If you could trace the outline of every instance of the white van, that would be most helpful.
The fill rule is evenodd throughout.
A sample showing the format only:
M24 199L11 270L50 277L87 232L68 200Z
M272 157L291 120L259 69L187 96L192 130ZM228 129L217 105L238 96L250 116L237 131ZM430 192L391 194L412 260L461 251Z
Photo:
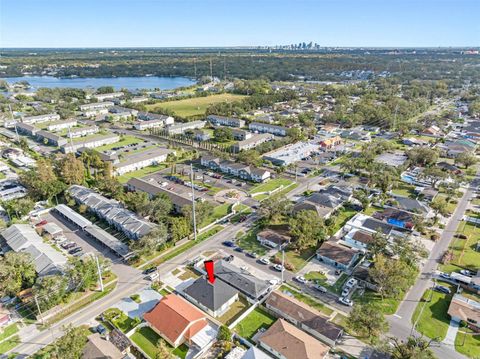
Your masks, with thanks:
M158 272L154 272L150 274L145 278L148 280L153 281L151 282L158 280L159 276Z

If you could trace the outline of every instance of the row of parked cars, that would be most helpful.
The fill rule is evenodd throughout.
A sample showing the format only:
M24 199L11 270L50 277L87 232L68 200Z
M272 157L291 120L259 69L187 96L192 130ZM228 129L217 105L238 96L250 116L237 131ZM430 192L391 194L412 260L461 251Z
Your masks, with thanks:
M75 243L71 241L69 241L66 237L62 236L57 236L54 240L55 244L60 247L71 255L77 257L82 256L84 253L82 248Z

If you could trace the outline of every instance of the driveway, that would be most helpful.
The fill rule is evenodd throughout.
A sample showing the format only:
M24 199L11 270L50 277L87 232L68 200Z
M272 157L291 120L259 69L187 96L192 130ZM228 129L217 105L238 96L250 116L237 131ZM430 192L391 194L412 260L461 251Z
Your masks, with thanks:
M119 302L112 306L119 309L122 311L132 319L136 317L141 318L143 317L143 314L151 310L162 297L163 296L153 289L144 289L138 293L140 297L140 303L136 302L129 297L123 299Z

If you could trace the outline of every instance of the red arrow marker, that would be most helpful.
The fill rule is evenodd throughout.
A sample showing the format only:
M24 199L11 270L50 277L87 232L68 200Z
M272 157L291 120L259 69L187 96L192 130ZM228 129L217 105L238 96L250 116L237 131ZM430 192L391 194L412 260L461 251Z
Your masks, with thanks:
M215 282L214 267L214 262L211 260L207 260L209 261L204 261L204 263L205 269L207 273L207 277L208 281L212 284Z

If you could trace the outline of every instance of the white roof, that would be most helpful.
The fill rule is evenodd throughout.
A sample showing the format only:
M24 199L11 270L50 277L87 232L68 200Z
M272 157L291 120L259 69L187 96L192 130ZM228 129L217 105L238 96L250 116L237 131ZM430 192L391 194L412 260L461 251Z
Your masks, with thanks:
M205 347L209 344L214 340L216 339L218 332L218 330L210 325L208 325L205 327L199 332L191 338L191 341L195 344L201 349Z
M261 350L256 348L257 347L251 347L245 354L242 358L243 359L271 359L273 358Z
M55 207L56 210L63 215L83 229L84 228L92 225L92 222L91 222L67 206L63 204L60 204Z

